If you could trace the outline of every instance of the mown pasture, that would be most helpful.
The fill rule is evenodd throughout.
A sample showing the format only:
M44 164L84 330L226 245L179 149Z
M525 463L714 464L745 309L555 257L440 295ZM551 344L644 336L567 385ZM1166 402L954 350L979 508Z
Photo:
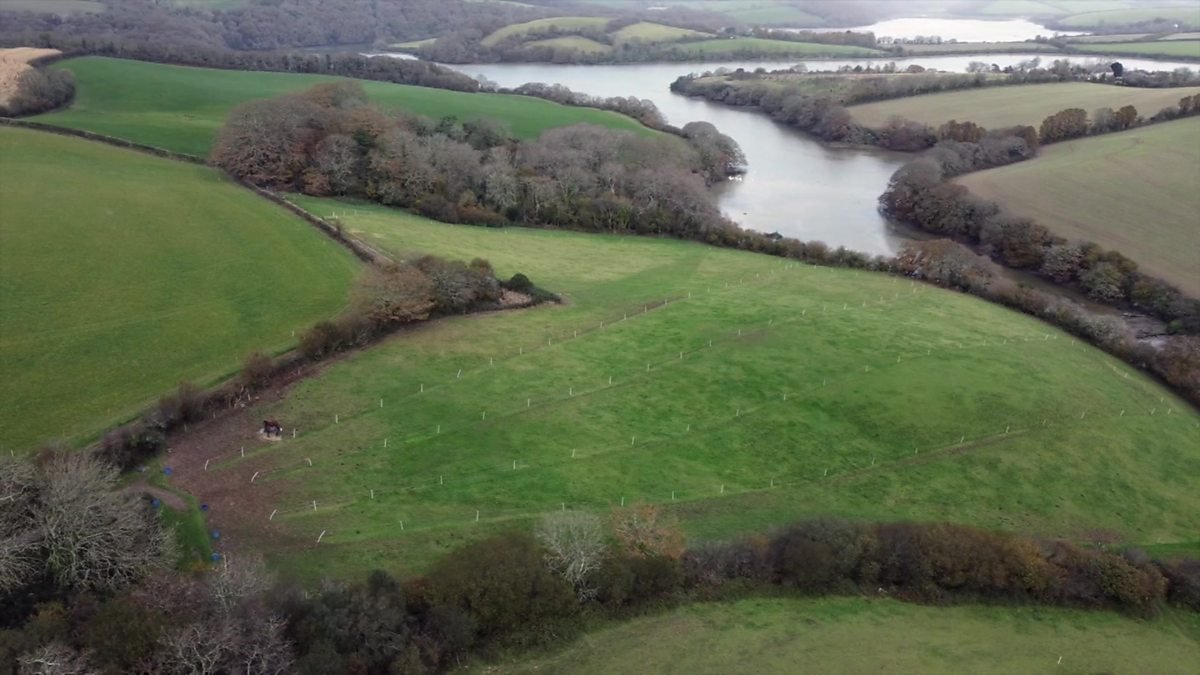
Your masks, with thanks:
M698 31L648 22L640 22L623 27L611 34L615 43L637 42L652 43L672 42L684 39L703 37L709 35Z
M1065 28L1074 29L1098 28L1127 25L1159 19L1182 23L1192 26L1200 25L1200 8L1193 7L1137 7L1097 11L1080 13L1058 19L1057 23Z
M0 451L27 450L58 438L80 442L135 414L186 379L207 384L237 369L245 356L255 350L276 351L295 343L292 332L338 312L360 267L346 250L292 214L236 185L210 168L171 161L88 141L21 129L0 128L0 383Z
M1077 82L1002 86L920 95L851 106L849 110L855 119L866 126L878 128L895 116L934 126L953 120L974 122L986 128L1002 128L1020 125L1039 126L1044 118L1067 108L1082 108L1090 114L1099 107L1119 108L1125 105L1134 105L1140 114L1147 117L1168 106L1175 106L1182 97L1200 93L1200 87L1149 89Z
M1178 58L1200 59L1200 40L1161 40L1159 41L1111 43L1097 43L1075 44L1076 48L1081 51L1103 54L1132 54L1146 56L1156 56Z
M237 71L175 66L100 57L84 57L61 62L52 67L70 69L76 77L77 93L71 108L37 117L39 122L105 134L193 155L206 156L228 112L244 101L300 92L320 83L345 79L319 75ZM548 129L584 122L642 133L655 133L624 115L590 108L570 107L531 97L494 94L478 94L359 80L375 105L430 117L491 118L503 121L517 138L533 138Z
M1026 16L1032 17L1037 16L1051 16L1065 14L1063 10L1050 4L1033 0L993 0L979 9L979 14L985 16L1013 16L1017 17Z
M570 35L528 42L524 44L529 47L545 47L562 50L568 50L590 55L599 54L608 54L612 52L612 46L582 36Z
M437 321L339 362L260 411L298 432L281 443L261 447L251 432L202 449L213 463L207 474L176 472L173 482L207 481L206 499L223 530L267 547L281 568L304 577L356 574L375 567L411 573L465 540L528 524L541 513L566 509L598 511L641 500L665 505L695 538L726 537L817 513L883 519L934 519L1083 539L1100 536L1149 544L1191 541L1200 525L1200 417L1141 373L1033 319L966 296L875 273L792 265L780 259L679 241L535 230L448 226L380 207L297 197L302 206L327 217L336 211L350 230L385 249L491 260L502 277L519 271L565 296L566 305ZM270 540L256 538L275 509Z
M1195 615L1176 610L1150 623L1113 614L1051 608L984 606L931 607L907 604L888 599L842 598L794 599L776 598L693 605L659 615L645 616L592 631L575 642L546 653L520 656L494 664L481 665L476 671L491 673L595 674L621 672L711 674L735 672L944 673L1132 673L1184 674L1192 672L1200 657L1200 624Z
M591 29L603 31L611 19L603 17L566 16L568 17L554 17L507 25L484 37L481 43L487 47L493 47L505 40L513 38L522 38L528 34L549 31L570 32L585 29Z
M1200 194L1196 189L1196 177L1200 172L1200 152L1196 149L1200 133L1200 118L1188 118L1117 133L1044 146L1037 159L966 175L956 180L976 195L997 201L1014 214L1032 218L1062 237L1095 241L1105 248L1117 250L1137 261L1141 270L1170 281L1192 296L1200 296Z
M770 55L774 57L862 57L879 56L884 53L879 50L849 45L820 44L747 37L719 38L701 41L663 45L658 49L661 54L680 59L687 58L710 59L716 56L736 57L740 54Z

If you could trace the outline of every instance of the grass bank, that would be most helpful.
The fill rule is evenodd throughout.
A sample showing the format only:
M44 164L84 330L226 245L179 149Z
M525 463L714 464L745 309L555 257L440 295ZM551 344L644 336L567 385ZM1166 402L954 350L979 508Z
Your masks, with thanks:
M115 136L184 153L206 156L229 110L242 102L300 92L316 84L341 79L333 76L223 70L167 65L100 57L85 57L60 62L52 67L69 69L75 74L77 93L71 108L36 117L39 122ZM586 123L649 134L653 132L632 119L615 113L588 108L570 107L530 97L495 94L477 94L381 82L361 81L372 102L382 107L436 118L455 116L462 120L481 117L500 119L518 138L534 138L548 129L580 123Z
M261 448L248 434L246 461L213 447L215 479L239 489L258 471L256 507L241 524L257 533L274 508L270 547L280 567L306 577L355 574L374 567L413 572L466 540L529 523L543 512L565 509L600 511L639 499L665 505L695 538L725 537L816 513L882 519L936 519L1082 539L1098 536L1148 543L1191 541L1200 523L1200 455L1196 454L1199 416L1132 368L1033 319L969 297L867 272L789 265L780 259L672 240L444 225L387 209L304 198L299 203L322 215L336 209L353 232L392 252L423 251L462 259L487 258L502 276L519 271L567 298L566 306L440 321L337 363L261 412L298 428L297 438Z
M686 673L770 672L851 673L909 672L914 673L1131 673L1186 674L1200 658L1200 624L1195 615L1175 611L1152 623L1104 613L1042 608L1000 607L924 607L883 599L845 598L795 599L780 598L694 605L660 615L643 617L588 633L568 646L550 653L479 666L476 673L567 673L580 674L622 672Z
M971 121L990 129L1024 125L1038 127L1044 118L1066 108L1082 108L1090 114L1099 107L1119 108L1125 105L1134 105L1141 115L1148 117L1165 107L1177 104L1180 98L1200 93L1200 87L1150 89L1075 82L1002 86L922 95L851 106L849 110L857 121L869 127L880 128L894 115L936 127L950 120Z
M1106 135L1045 146L1036 159L966 175L955 180L979 196L999 202L1007 211L1037 221L1062 238L1090 240L1131 257L1146 272L1169 281L1193 297L1200 297L1200 230L1197 226L1200 198L1195 185L1200 166L1196 143L1200 135L1200 118L1189 118Z
M282 350L295 341L291 333L340 310L360 266L347 251L286 211L252 194L207 167L185 164L78 139L7 127L0 130L0 382L0 448L23 450L56 438L83 439L134 413L185 379L206 382L230 372L253 350Z

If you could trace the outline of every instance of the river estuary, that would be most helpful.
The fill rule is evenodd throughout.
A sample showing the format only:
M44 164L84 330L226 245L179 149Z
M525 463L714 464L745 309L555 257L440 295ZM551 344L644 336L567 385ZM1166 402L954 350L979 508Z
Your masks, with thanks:
M632 96L652 101L671 124L681 126L690 121L707 121L735 139L745 152L749 170L743 179L720 186L720 205L726 215L746 228L825 243L874 254L893 254L908 235L877 213L877 200L892 173L913 156L870 149L832 147L777 123L753 109L740 109L673 94L668 85L680 75L719 68L780 69L803 63L811 70L835 69L843 65L879 65L885 61L862 59L760 62L669 63L616 65L492 64L452 66L471 76L481 75L505 88L529 82L557 83L594 96ZM1040 56L1035 54L994 54L979 56L945 56L896 59L898 66L913 64L949 71L964 71L972 60L1008 66ZM1128 67L1158 70L1195 65L1126 58L1119 59ZM1096 58L1071 58L1077 62L1095 62Z

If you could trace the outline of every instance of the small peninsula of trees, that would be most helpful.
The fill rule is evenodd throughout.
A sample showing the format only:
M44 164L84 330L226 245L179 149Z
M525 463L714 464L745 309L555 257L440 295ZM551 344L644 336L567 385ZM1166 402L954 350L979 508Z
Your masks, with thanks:
M360 86L354 83L322 84L303 94L244 104L231 113L211 155L214 163L236 177L261 186L302 191L314 195L351 195L410 209L441 221L490 225L514 222L594 231L639 232L700 239L712 230L733 227L720 213L706 186L741 170L743 161L738 145L706 123L691 123L681 130L682 139L668 134L644 135L584 125L554 129L533 140L517 142L495 120L434 120L384 113L369 105Z

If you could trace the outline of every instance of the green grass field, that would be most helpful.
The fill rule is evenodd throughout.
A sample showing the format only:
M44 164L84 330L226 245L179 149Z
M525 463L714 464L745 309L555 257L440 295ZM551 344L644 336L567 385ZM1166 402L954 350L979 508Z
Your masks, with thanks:
M977 195L998 201L1015 214L1030 217L1063 237L1088 239L1132 257L1142 270L1170 281L1194 297L1200 296L1200 228L1196 217L1200 210L1200 193L1196 189L1196 178L1200 173L1200 152L1196 149L1200 131L1200 118L1189 118L1119 133L1049 145L1033 160L967 175L957 180Z
M843 598L803 599L778 598L695 605L602 628L552 652L477 666L476 672L496 673L589 674L641 672L693 674L746 673L921 673L929 675L1040 673L1070 675L1091 673L1178 675L1193 674L1200 659L1200 624L1195 615L1176 610L1150 623L1106 613L1040 608L964 606L960 607L928 607L881 599Z
M611 34L615 43L619 44L630 42L655 43L674 42L684 39L706 36L708 34L697 31L648 22L640 22L623 27Z
M926 44L907 44L903 45L905 52L915 54L994 53L1019 52L1058 52L1058 48L1051 44L1028 42L983 42L971 43L958 43Z
M571 31L587 28L603 30L612 18L598 17L577 17L555 17L504 26L483 38L482 44L487 47L492 47L509 38L523 36L531 32L548 30Z
M581 36L563 36L541 40L531 41L524 44L529 47L545 47L575 51L585 54L607 54L612 52L612 46Z
M278 350L294 343L292 332L340 310L359 267L350 254L300 219L224 179L211 168L175 162L87 141L20 129L0 128L0 383L0 451L24 450L57 438L83 440L136 413L185 379L208 382L234 371L253 350Z
M1165 107L1177 104L1180 98L1200 93L1200 87L1149 89L1072 82L1062 83L1004 86L921 95L852 106L848 108L856 120L869 127L881 127L894 115L935 126L950 120L973 121L987 128L1002 128L1023 124L1038 127L1044 118L1066 108L1083 108L1090 116L1096 108L1105 107L1116 109L1129 104L1133 104L1141 115L1148 117Z
M1082 51L1106 54L1131 54L1181 58L1200 59L1200 40L1164 40L1162 41L1114 43L1095 43L1077 44L1076 48Z
M425 38L427 39L416 40L399 43L395 43L388 45L388 49L403 50L414 50L433 44L437 38Z
M866 518L944 519L992 527L1087 539L1095 531L1146 544L1193 541L1200 524L1200 416L1133 369L1026 316L965 296L873 273L787 265L779 259L669 240L445 225L387 209L304 198L298 202L321 214L338 208L350 229L385 249L490 259L502 276L520 271L567 298L564 306L439 321L338 363L260 413L299 426L299 437L214 463L206 476L239 487L260 469L255 499L252 528L274 508L281 537L268 546L280 568L310 579L325 574L354 575L375 567L410 573L471 538L526 525L539 513L567 508L599 511L638 499L666 505L699 538L726 537L817 513ZM674 302L646 312L645 306L665 298Z
M978 13L985 16L1021 17L1050 16L1060 15L1064 13L1061 9L1052 5L1034 0L993 0L979 9Z
M1200 7L1139 7L1135 8L1106 10L1081 13L1059 19L1059 23L1070 29L1097 28L1109 26L1118 26L1159 19L1178 22L1191 26L1200 25Z
M878 50L852 46L794 42L757 38L740 37L729 39L723 38L679 44L663 45L660 51L678 58L688 57L700 59L711 58L715 56L734 56L747 53L783 57L791 56L802 57L856 57L877 56L883 53Z
M174 66L96 57L71 59L53 66L74 71L78 95L69 109L36 117L39 122L102 133L173 150L202 156L207 154L228 112L241 102L305 90L319 83L340 79L327 76L221 70ZM473 94L430 88L360 81L374 103L382 106L437 118L452 114L461 119L488 117L501 120L520 138L534 138L547 129L579 123L588 123L649 134L655 133L628 117L596 109L563 106L536 98L493 94Z

